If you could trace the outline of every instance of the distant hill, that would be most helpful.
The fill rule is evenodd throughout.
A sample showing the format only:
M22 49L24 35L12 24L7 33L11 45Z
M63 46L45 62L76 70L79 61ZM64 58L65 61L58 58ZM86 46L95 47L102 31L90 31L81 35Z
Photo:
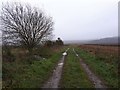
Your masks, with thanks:
M86 40L67 40L63 42L65 43L63 44L84 44L90 41Z
M118 45L119 44L120 46L120 37L106 37L108 38L104 38L96 40L72 40L64 41L65 44L99 44L112 45Z
M112 45L116 45L119 44L120 46L120 37L110 37L106 38L103 38L98 40L94 40L87 42L90 44L103 44L108 45L108 44Z

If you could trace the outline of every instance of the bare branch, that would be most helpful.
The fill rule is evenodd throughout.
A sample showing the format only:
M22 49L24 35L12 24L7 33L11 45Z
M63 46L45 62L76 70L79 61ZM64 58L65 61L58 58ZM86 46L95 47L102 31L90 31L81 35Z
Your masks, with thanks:
M38 8L33 8L28 5L24 5L24 6L19 3L13 3L15 4L11 4L3 5L2 8L2 17L1 15L2 22L3 24L1 25L5 28L1 31L4 32L3 37L4 39L5 37L5 40L9 42L10 41L14 43L17 42L19 44L20 42L20 44L25 46L29 48L32 48L39 44L44 37L44 39L52 35L53 27L53 23L52 18L45 15L42 10L36 9Z

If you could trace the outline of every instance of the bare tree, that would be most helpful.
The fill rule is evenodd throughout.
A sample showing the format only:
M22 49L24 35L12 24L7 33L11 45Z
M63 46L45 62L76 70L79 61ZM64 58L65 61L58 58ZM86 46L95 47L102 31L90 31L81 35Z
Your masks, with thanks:
M38 9L39 8L32 8L31 6L27 5L23 5L19 3L14 3L12 4L8 4L2 5L2 11L1 15L2 27L3 27L2 31L3 37L2 36L3 40L3 44L5 42L11 44L9 43L14 44L12 43L19 45L24 45L27 49L31 49L35 47L37 45L43 40L47 39L52 35L53 27L53 23L52 18L44 14L43 11Z

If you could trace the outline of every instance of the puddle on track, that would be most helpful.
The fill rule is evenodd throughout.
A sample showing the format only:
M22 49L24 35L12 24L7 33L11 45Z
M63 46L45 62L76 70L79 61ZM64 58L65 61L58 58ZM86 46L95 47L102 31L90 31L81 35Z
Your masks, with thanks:
M58 88L59 82L61 78L62 70L64 64L64 60L67 54L68 53L64 52L62 57L54 71L52 75L52 77L50 77L50 79L46 82L48 83L44 83L46 84L42 87L44 88ZM67 48L67 50L68 50L68 49Z

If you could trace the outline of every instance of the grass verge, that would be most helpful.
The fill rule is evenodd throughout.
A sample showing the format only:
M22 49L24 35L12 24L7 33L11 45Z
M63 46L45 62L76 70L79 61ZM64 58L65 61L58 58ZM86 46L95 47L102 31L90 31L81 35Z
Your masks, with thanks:
M11 62L3 62L3 88L40 88L49 77L52 73L53 69L55 68L56 64L60 59L61 55L61 52L63 52L63 49L62 49L58 51L53 53L51 57L45 60L32 60L34 61L30 64L26 62L22 62L15 60L17 61Z
M63 88L92 88L93 86L89 79L88 78L88 77L85 72L84 72L82 67L80 65L79 59L77 58L71 48L68 52L68 55L66 59L65 58L65 63L63 68L63 72L60 83L60 87Z
M81 49L79 49L77 48L76 50L79 55L83 60L84 58L84 60L88 65L93 72L94 70L94 73L100 77L105 83L108 87L113 88L111 87L115 88L118 88L118 66L113 64L114 65L107 63L105 63L104 60L102 60L85 51Z

